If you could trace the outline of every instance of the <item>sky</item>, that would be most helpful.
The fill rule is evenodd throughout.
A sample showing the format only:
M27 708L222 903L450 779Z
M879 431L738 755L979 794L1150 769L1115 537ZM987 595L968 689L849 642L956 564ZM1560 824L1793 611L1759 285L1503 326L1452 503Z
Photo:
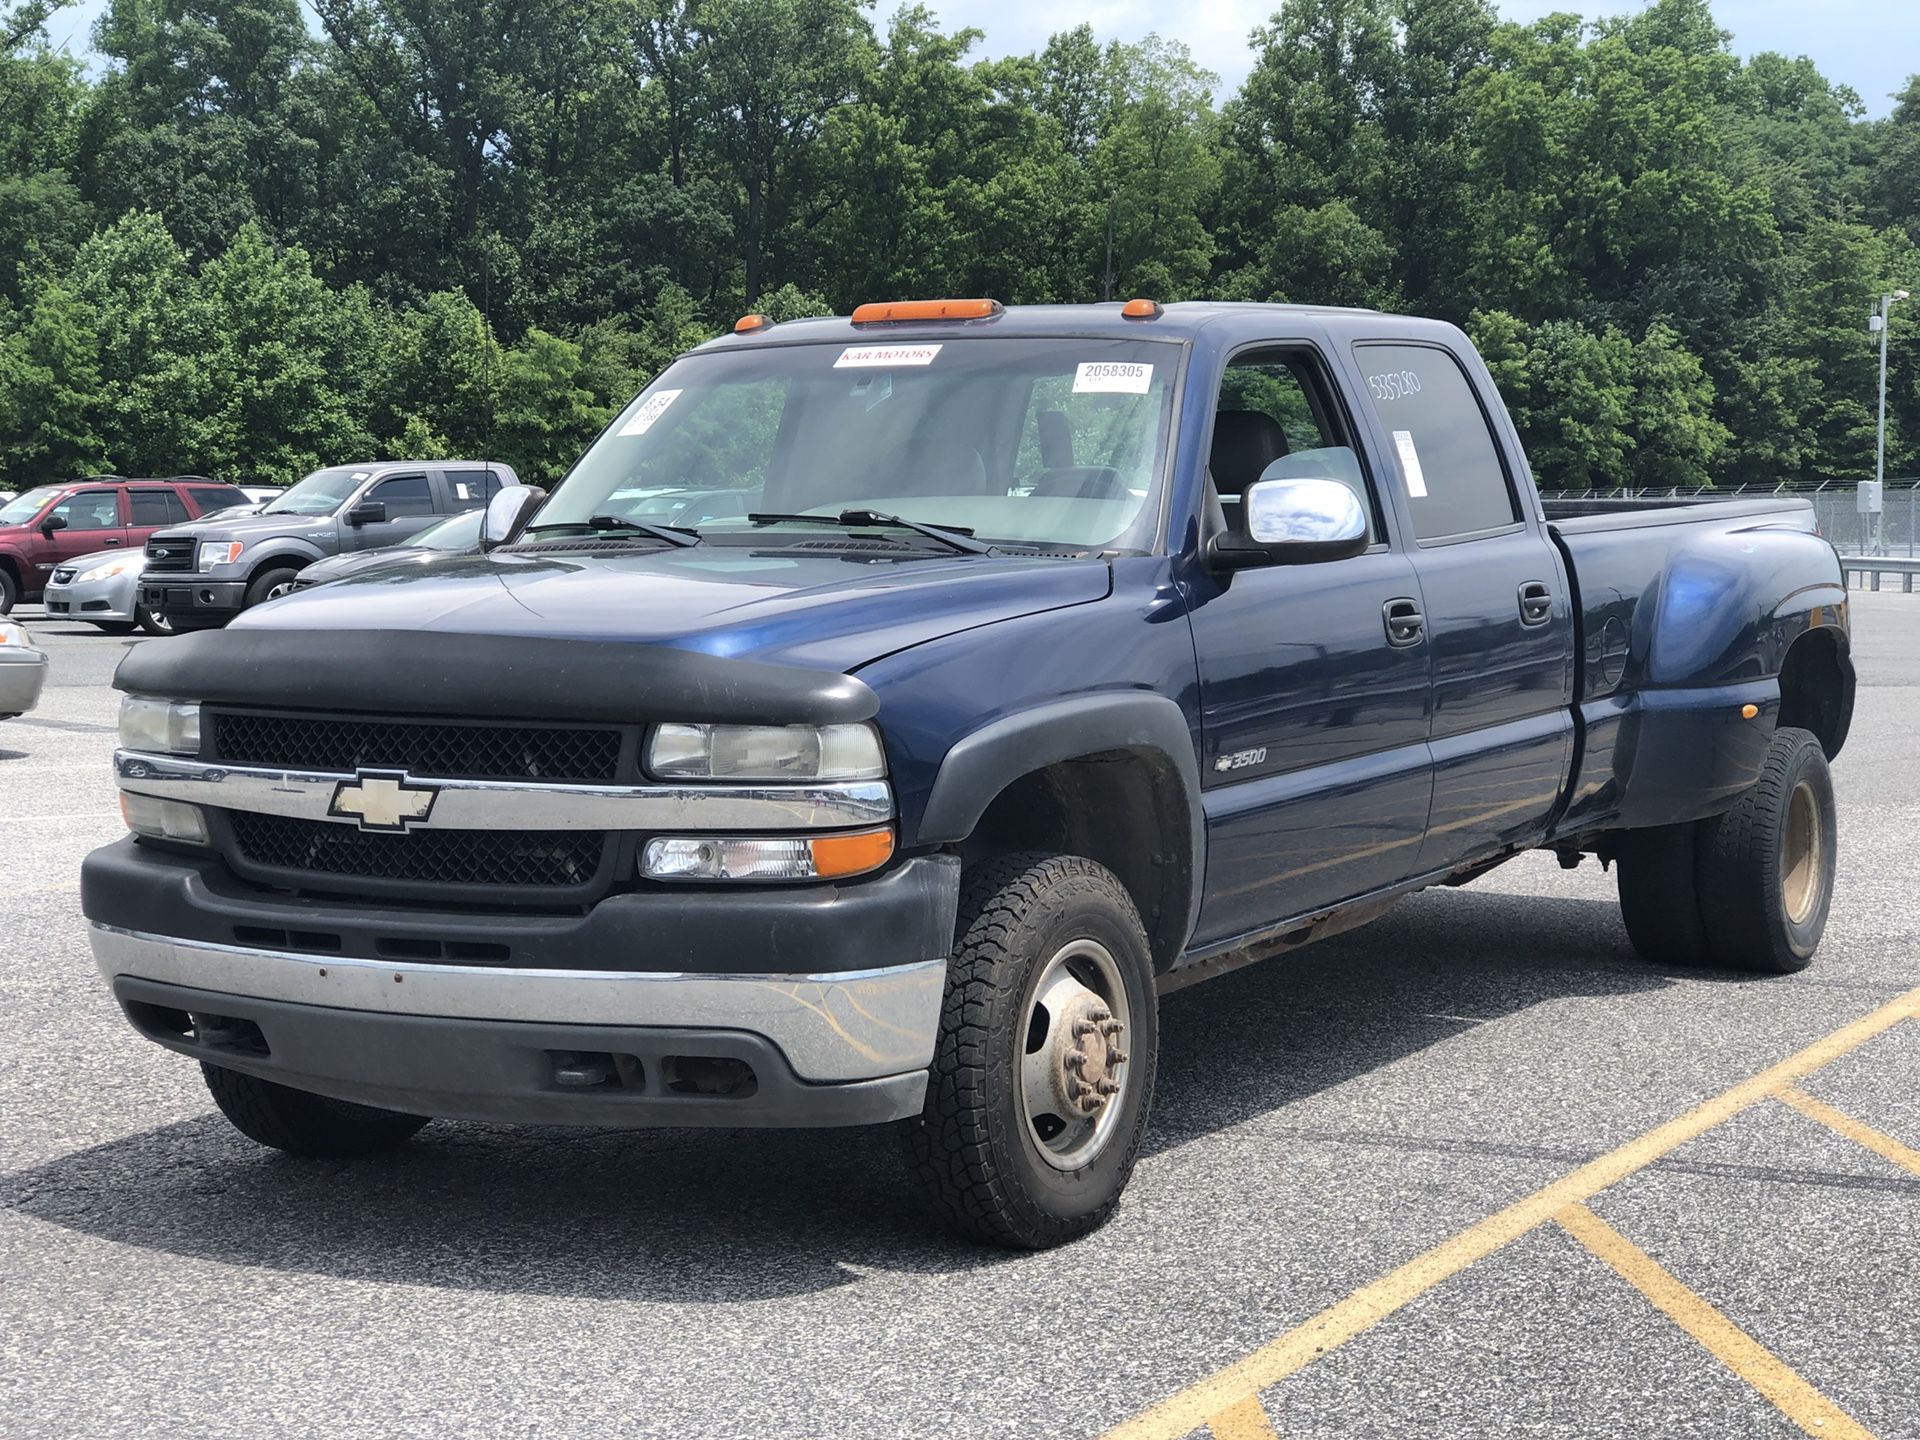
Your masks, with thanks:
M1920 66L1920 0L1715 0L1713 11L1722 29L1732 32L1734 50L1743 56L1769 50L1811 57L1825 77L1856 89L1871 116L1884 116L1892 109L1892 96ZM949 30L970 26L985 32L980 54L994 56L1036 51L1053 32L1087 20L1101 39L1136 40L1151 32L1187 43L1199 63L1221 75L1220 100L1238 86L1252 61L1247 34L1278 8L1278 0L1086 0L1058 10L1029 0L925 0ZM1631 0L1495 0L1503 17L1526 22L1557 10L1593 15L1631 10ZM80 55L106 0L81 0L55 15L48 28L52 39ZM876 17L883 19L897 7L896 0L877 0Z
M1920 0L1716 0L1711 8L1721 28L1732 33L1734 51L1744 56L1770 50L1811 57L1828 80L1854 87L1872 117L1884 116L1893 108L1890 96L1920 69ZM1251 63L1247 32L1267 21L1278 0L1084 0L1060 11L1025 0L927 0L947 29L971 26L984 32L983 53L992 56L1036 50L1050 33L1087 20L1101 39L1135 40L1150 32L1187 43L1198 62L1222 76L1220 99L1237 87ZM1502 17L1525 22L1559 10L1592 16L1631 11L1631 0L1495 0ZM881 13L892 10L891 0L879 0Z

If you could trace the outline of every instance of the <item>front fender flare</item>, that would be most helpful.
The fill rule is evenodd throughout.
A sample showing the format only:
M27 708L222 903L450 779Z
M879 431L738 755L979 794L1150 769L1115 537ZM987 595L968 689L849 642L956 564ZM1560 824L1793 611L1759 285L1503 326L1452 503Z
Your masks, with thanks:
M1179 810L1184 811L1185 833L1166 839L1184 846L1189 880L1183 943L1196 926L1203 889L1205 834L1200 775L1192 730L1185 712L1171 698L1143 690L1096 693L1044 703L994 719L953 744L940 766L916 832L917 845L955 844L967 839L996 797L1014 780L1051 765L1113 751L1147 752L1164 758L1176 780Z

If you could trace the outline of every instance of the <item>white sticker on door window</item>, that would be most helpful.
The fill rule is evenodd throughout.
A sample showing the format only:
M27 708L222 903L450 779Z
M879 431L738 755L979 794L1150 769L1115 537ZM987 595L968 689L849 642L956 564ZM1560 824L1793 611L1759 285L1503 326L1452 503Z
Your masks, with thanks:
M643 403L617 432L620 437L631 437L645 434L683 391L679 389L657 391Z
M890 366L926 366L931 364L943 346L937 344L901 345L856 346L846 348L834 362L834 368L868 368Z
M457 498L464 501L472 498L469 484L464 482L456 482L456 492Z
M1421 464L1412 433L1406 430L1394 430L1392 434L1408 493L1413 498L1425 498L1428 494Z
M1073 393L1147 394L1154 370L1152 364L1123 362L1082 362L1076 368Z

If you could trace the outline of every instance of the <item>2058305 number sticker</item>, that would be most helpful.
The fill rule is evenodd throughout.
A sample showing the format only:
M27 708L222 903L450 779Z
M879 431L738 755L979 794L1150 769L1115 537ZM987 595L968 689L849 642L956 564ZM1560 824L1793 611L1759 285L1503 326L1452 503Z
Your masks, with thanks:
M1420 393L1422 387L1418 372L1410 369L1374 374L1370 374L1366 378L1369 389L1376 401L1388 401Z

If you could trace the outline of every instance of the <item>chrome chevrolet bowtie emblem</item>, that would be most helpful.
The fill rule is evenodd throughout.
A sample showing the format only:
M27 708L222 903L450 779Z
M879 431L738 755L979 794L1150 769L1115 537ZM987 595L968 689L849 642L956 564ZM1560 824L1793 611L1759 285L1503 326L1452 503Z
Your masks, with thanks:
M404 832L410 824L426 821L439 792L436 788L408 784L404 772L359 771L354 780L342 781L336 788L329 809L331 816L357 819L360 830L393 833Z

